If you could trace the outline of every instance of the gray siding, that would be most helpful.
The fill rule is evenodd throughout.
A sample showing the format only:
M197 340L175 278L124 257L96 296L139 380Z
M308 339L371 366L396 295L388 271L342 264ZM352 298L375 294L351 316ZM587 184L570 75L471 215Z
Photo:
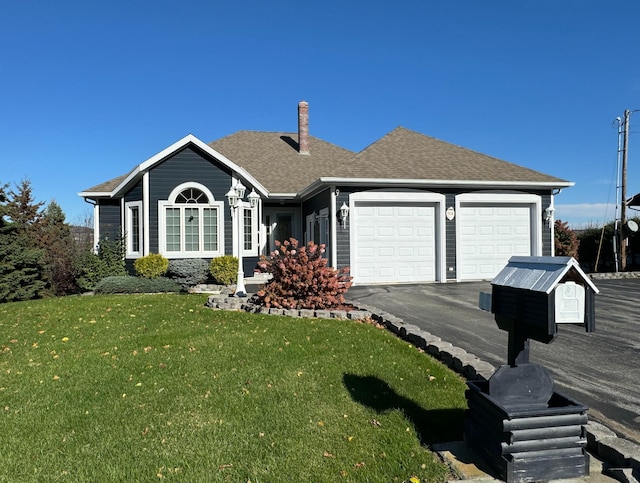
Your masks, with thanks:
M124 198L125 202L142 201L143 197L142 182L140 179L125 195Z
M457 261L456 252L456 219L450 220L445 218L445 237L446 242L445 253L446 260L445 261L446 280L455 280L457 275L456 265ZM445 210L450 207L455 208L455 197L456 193L451 192L446 193Z
M543 222L542 231L542 256L548 256L552 255L551 225L550 227L548 223ZM541 196L541 201L542 203L541 208L544 216L544 209L550 205L551 197L550 193L539 193Z
M445 251L445 272L444 276L446 280L456 280L457 276L456 267L456 218L450 221L445 219L445 237L446 242ZM350 226L348 222L345 230L338 223L337 230L337 264L339 268L350 266L350 241L349 232ZM336 200L337 209L344 201L348 206L349 202L349 195L354 192L369 191L366 187L339 187L340 192ZM542 229L542 243L543 255L551 255L551 228L545 223ZM456 190L451 189L439 191L445 196L445 209L449 207L455 207L455 198L458 194L473 192L468 190ZM540 195L542 203L542 209L550 205L551 196L549 191L517 191L520 193L530 193ZM389 189L385 190L375 189L375 191L385 192L400 191L424 191L434 192L430 190L409 190ZM480 193L487 190L476 190Z
M150 201L149 214L150 252L158 252L159 247L158 240L158 201L167 199L174 188L182 183L191 182L197 182L207 187L212 193L216 201L224 201L224 212L220 214L224 216L225 246L225 253L231 254L232 246L232 234L231 219L229 215L229 207L225 195L231 187L232 180L231 171L213 159L196 149L187 147L169 158L150 171L149 178L149 197Z
M99 236L100 240L107 238L111 240L116 240L120 238L122 233L120 207L120 200L100 200L99 205Z
M348 219L345 229L343 228L341 223L336 223L337 237L336 235L337 245L337 268L350 267L350 236L349 238L350 223ZM349 205L349 195L353 192L352 188L344 187L339 187L339 193L336 200L336 209L338 211L343 202Z
M330 208L331 197L331 193L329 189L327 189L302 203L302 221L306 220L306 217L315 211L317 213L324 208Z
M302 232L304 233L306 229L306 217L314 212L319 213L322 209L327 208L330 210L331 202L331 190L328 188L302 203L302 225L303 223ZM329 245L331 241L331 236L329 238L324 256L328 259L328 265L332 264L331 255L331 248ZM331 218L332 214L329 212L329 220L330 228L332 222Z

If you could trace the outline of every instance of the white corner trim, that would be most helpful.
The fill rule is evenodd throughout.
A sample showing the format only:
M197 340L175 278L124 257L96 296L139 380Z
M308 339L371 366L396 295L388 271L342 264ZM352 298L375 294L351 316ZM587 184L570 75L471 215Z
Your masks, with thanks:
M337 196L335 191L336 187L331 185L330 190L330 204L329 213L330 225L329 227L330 231L331 263L332 268L337 269L337 231L338 227L336 215L337 211L337 204L336 202Z
M142 180L142 184L143 204L142 209L143 231L143 256L149 255L150 251L150 200L149 177L149 172L144 172Z

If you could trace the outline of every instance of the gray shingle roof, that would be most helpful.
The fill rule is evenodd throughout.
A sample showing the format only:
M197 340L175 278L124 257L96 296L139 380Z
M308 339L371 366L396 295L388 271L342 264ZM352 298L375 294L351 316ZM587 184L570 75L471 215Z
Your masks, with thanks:
M361 151L356 153L311 136L309 142L310 154L302 155L298 153L297 133L252 131L240 131L210 143L209 146L255 177L271 193L298 193L321 178L435 181L440 183L463 184L477 183L484 185L492 183L537 184L552 187L564 187L572 185L567 181L424 135L402 127L398 127ZM86 190L85 193L102 193L112 191L130 174L126 174Z
M566 181L468 149L436 139L402 127L398 127L357 154L352 165L353 171L374 173L375 177L435 180L509 182L511 181L553 183Z
M351 159L355 153L314 137L309 137L309 155L302 155L298 153L297 133L245 131L240 131L208 144L214 149L250 173L272 193L296 193L322 176L331 176Z
M124 174L92 187L85 190L82 192L89 193L106 193L111 192L123 181L127 178L130 173L131 172Z

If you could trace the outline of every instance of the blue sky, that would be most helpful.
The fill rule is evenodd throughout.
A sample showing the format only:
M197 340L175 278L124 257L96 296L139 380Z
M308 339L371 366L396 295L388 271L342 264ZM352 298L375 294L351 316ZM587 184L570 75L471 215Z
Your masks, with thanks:
M310 102L310 134L357 152L399 125L576 183L556 197L556 217L577 226L607 222L615 217L617 131L612 122L626 110L640 109L640 65L636 56L640 38L640 3L632 1L559 0L335 1L170 1L112 0L108 2L25 0L3 4L0 37L0 183L30 179L37 201L57 200L72 223L81 220L91 209L76 193L123 173L191 132L206 143L240 130L296 131L298 100ZM628 194L640 190L640 115L632 114L629 150Z

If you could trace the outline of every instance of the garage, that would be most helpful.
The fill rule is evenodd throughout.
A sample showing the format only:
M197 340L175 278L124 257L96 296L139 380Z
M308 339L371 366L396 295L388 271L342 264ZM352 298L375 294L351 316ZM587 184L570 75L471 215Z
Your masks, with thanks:
M457 274L459 280L482 280L491 279L504 267L511 256L518 255L528 256L537 254L535 228L531 225L534 219L535 205L528 203L460 203L458 210L457 236L458 253Z
M351 212L352 234L352 275L356 284L391 283L410 283L435 281L437 276L436 224L437 214L437 204L428 202L368 201L355 201L352 206Z

